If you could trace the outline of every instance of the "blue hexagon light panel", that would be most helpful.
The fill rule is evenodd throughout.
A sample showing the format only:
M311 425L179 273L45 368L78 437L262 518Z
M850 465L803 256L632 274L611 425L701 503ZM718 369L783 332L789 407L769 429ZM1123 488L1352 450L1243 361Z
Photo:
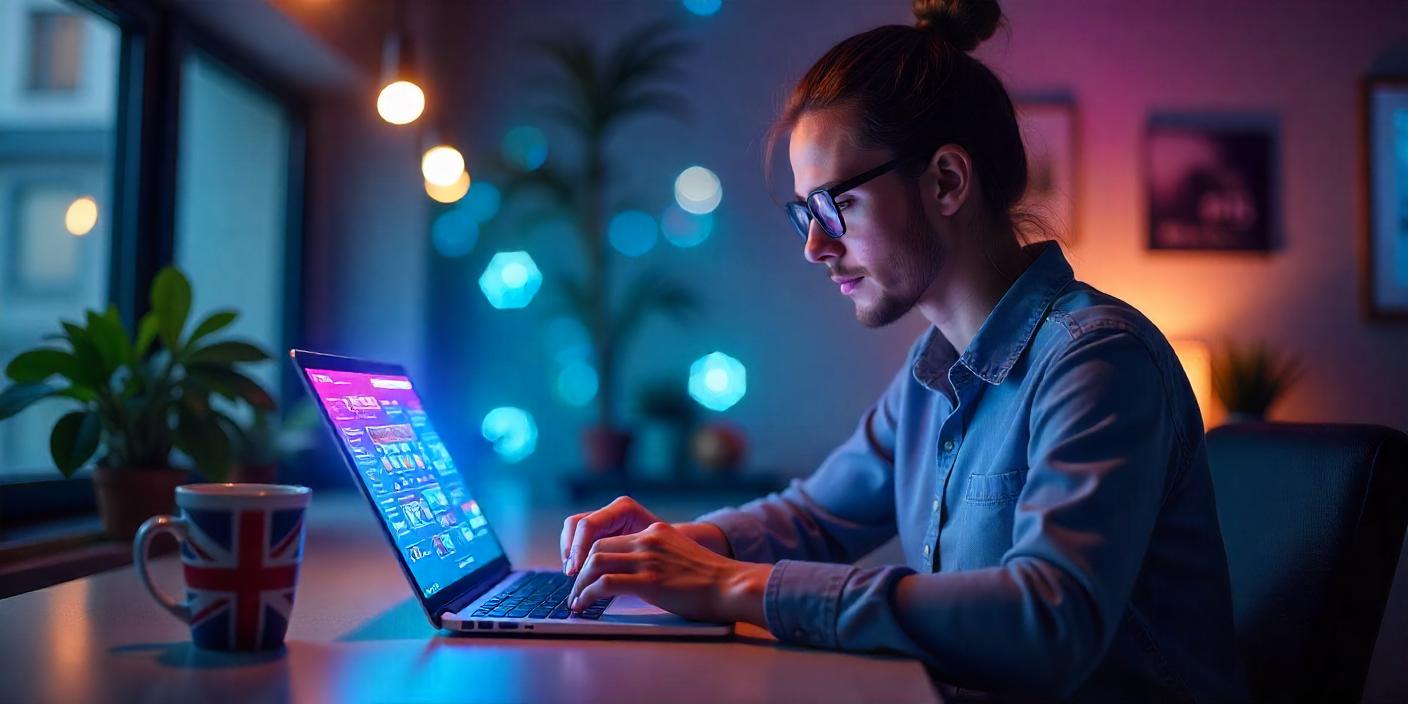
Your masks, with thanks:
M494 255L479 280L479 286L491 305L498 309L510 309L523 308L529 304L541 286L542 274L528 253L521 251L513 252L500 252Z
M498 407L486 414L481 426L481 431L484 438L493 444L494 451L506 462L515 464L535 452L538 434L537 426L531 415L521 409L513 407Z
M717 411L724 411L736 404L746 394L746 371L741 362L721 352L713 352L697 360L691 365L688 384L689 395L706 408Z

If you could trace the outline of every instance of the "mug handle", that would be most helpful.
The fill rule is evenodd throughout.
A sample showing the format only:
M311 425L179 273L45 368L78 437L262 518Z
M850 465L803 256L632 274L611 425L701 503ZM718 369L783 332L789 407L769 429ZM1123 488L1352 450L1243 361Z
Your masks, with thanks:
M184 518L170 515L160 515L149 518L140 526L134 541L133 563L142 583L157 602L184 623L189 623L190 617L189 604L175 599L156 586L149 573L147 562L147 555L151 541L160 534L166 532L173 533L180 541L185 542L188 538L188 524Z

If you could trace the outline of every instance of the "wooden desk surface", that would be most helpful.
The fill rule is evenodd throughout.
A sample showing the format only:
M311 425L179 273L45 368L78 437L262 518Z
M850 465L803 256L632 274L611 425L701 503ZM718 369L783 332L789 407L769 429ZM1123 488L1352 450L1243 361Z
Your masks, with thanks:
M0 601L4 644L0 664L0 701L52 702L137 701L462 702L802 702L849 701L934 702L940 698L922 667L913 660L852 655L778 645L765 631L743 625L731 640L709 642L628 640L465 638L439 633L427 623L364 502L357 495L316 494L310 511L307 547L285 651L266 655L210 653L190 646L188 628L158 607L142 588L131 566ZM498 533L517 566L554 565L562 513L490 511ZM173 556L152 561L155 580L174 593L181 583L178 559Z

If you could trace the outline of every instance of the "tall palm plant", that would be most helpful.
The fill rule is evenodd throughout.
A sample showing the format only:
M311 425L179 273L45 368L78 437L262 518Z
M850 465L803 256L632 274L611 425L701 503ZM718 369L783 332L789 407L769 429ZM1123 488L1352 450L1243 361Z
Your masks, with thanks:
M626 34L616 44L599 51L582 35L534 41L530 46L545 58L551 70L531 83L541 96L544 116L562 124L580 145L581 161L572 167L550 162L536 169L515 171L504 185L507 198L529 190L548 194L549 209L535 213L539 217L567 216L580 240L583 264L580 273L558 272L556 276L571 314L578 318L590 334L599 381L596 408L601 428L618 428L620 355L643 321L656 313L679 319L698 308L696 297L678 281L654 271L645 271L626 286L623 301L612 305L613 255L608 246L607 221L620 200L610 200L611 188L627 165L608 154L607 141L632 119L648 115L687 116L687 101L674 85L682 58L690 46L679 38L669 22L648 24Z

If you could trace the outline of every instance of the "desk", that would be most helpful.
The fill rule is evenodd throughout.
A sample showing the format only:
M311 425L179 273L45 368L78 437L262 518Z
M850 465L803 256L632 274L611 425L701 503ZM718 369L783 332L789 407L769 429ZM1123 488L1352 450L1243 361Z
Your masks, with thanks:
M795 702L853 701L934 702L940 699L923 668L916 661L779 646L765 631L744 625L733 639L713 642L562 639L479 639L448 636L429 627L369 511L358 495L316 494L309 512L307 548L285 651L272 654L219 654L191 648L187 627L156 606L129 566L0 601L4 643L0 659L0 700L73 703L101 701L500 702ZM491 517L516 565L554 565L561 513L493 511ZM174 592L180 583L179 560L172 556L152 561L154 579ZM485 506L529 505L520 500Z

